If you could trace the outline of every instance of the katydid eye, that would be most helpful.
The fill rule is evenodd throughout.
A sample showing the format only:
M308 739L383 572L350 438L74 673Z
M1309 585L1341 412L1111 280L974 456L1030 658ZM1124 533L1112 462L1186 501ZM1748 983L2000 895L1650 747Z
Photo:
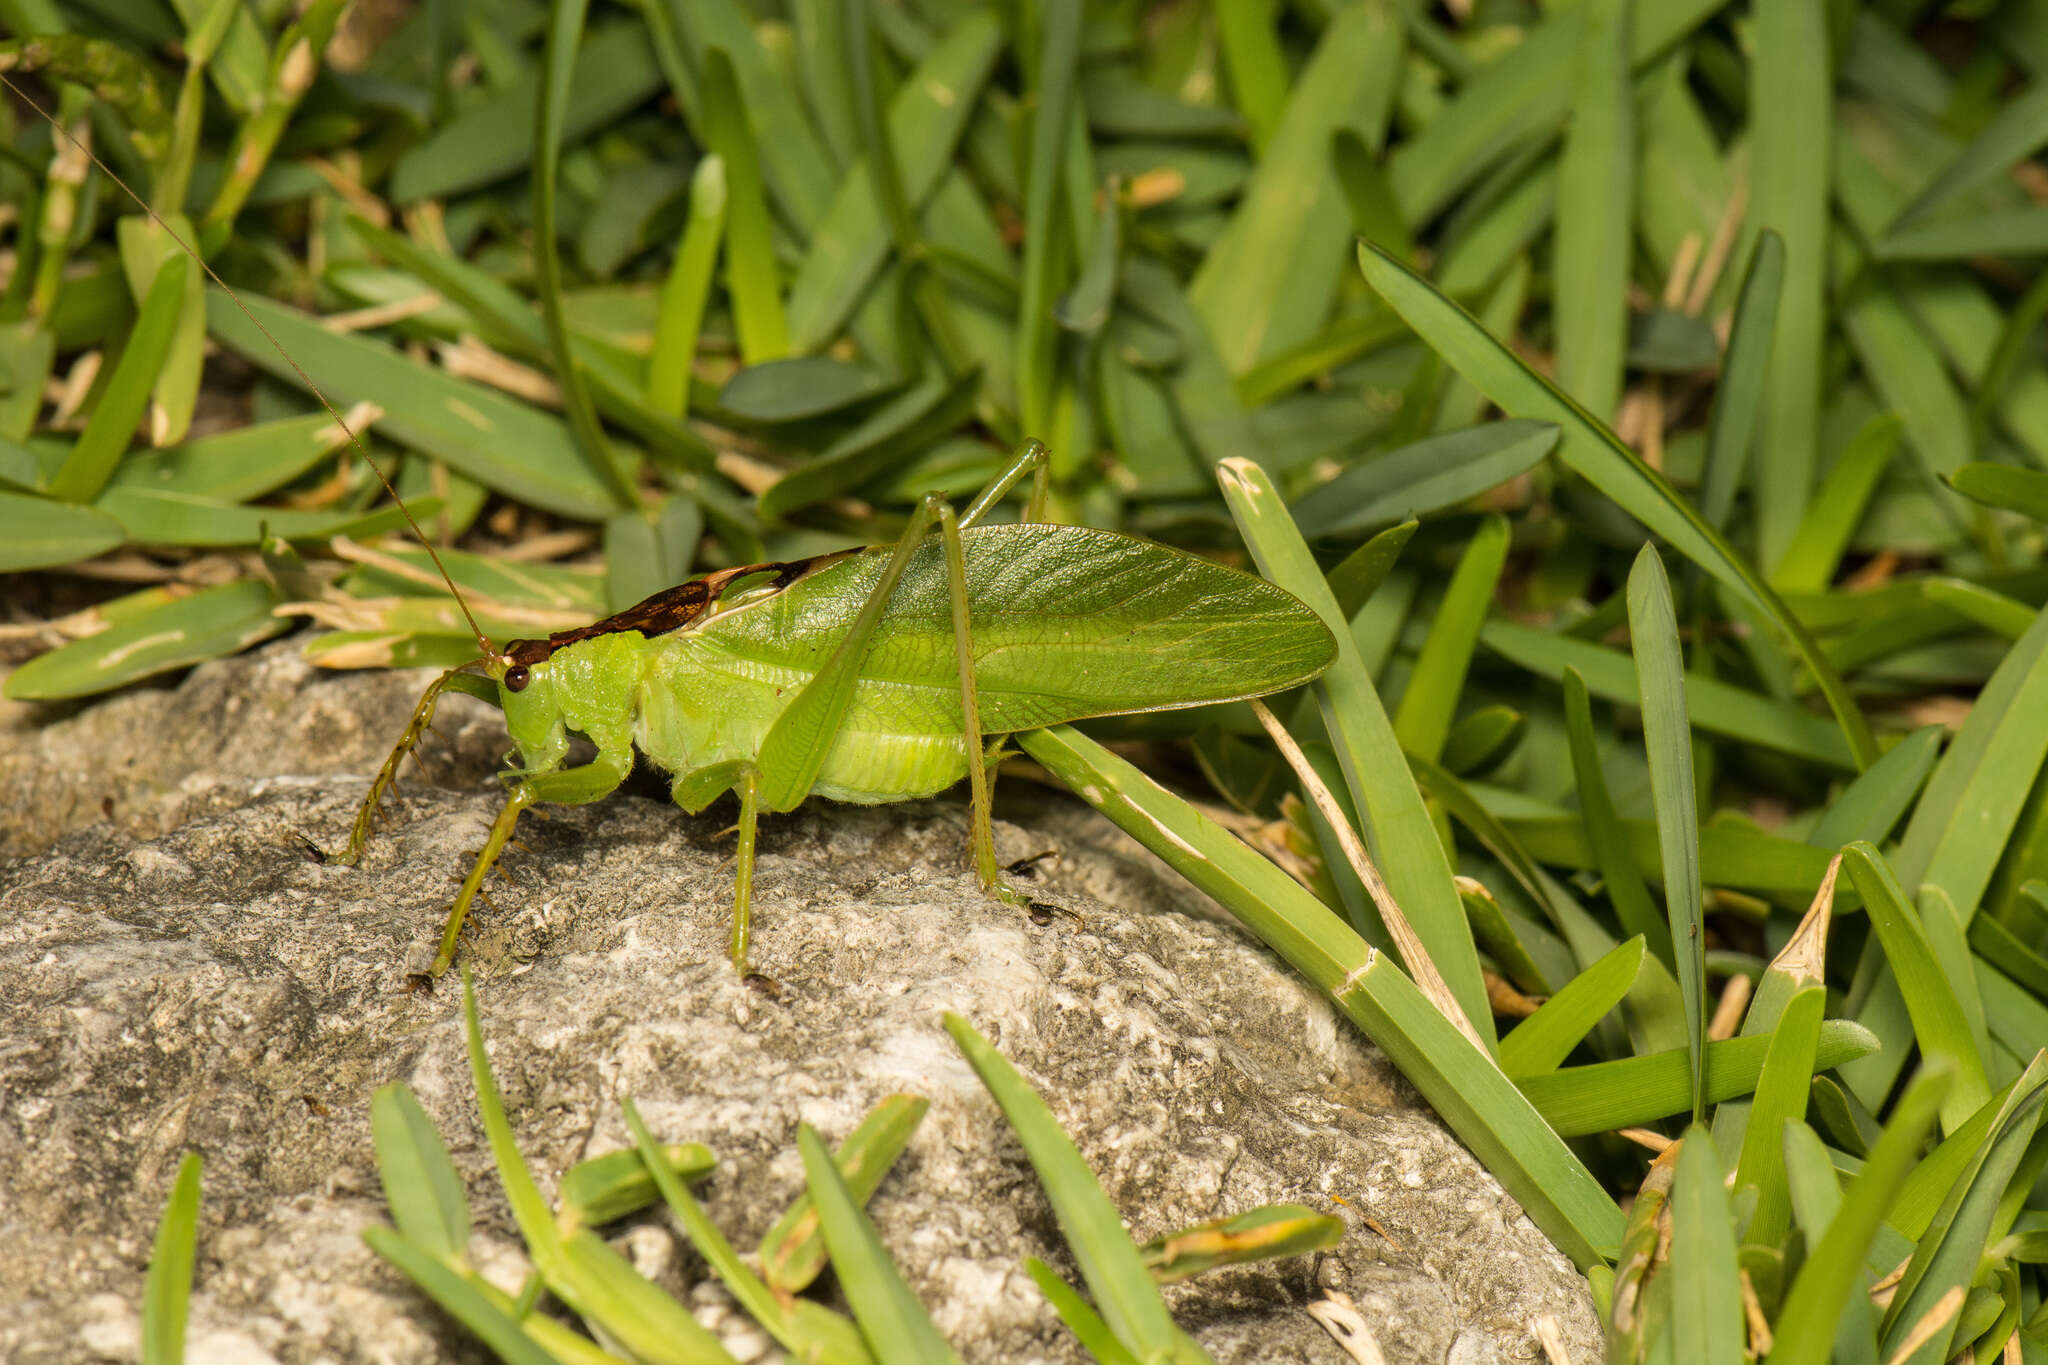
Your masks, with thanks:
M530 681L530 672L524 665L517 665L508 670L504 678L504 686L510 691L515 693L523 691Z

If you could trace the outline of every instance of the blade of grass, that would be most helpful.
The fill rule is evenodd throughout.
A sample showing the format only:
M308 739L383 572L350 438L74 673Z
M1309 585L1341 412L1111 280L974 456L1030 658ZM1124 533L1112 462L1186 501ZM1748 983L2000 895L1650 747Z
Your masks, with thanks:
M143 611L101 632L36 657L9 674L4 695L19 700L47 700L94 695L140 679L231 653L289 629L292 624L271 614L277 600L275 589L266 581L246 579L202 591Z
M1291 507L1303 535L1315 538L1344 538L1365 529L1426 515L1477 496L1531 469L1557 445L1557 427L1535 422L1505 420L1429 437L1356 463L1296 499Z
M930 200L952 162L1002 45L1001 26L991 12L971 12L962 17L899 89L888 110L888 137L908 206L918 209ZM788 307L792 350L808 355L826 346L843 327L888 257L891 238L868 162L859 161L847 172L812 236L791 285Z
M1493 1062L1476 1053L1453 1023L1423 997L1414 983L1290 877L1133 767L1066 726L1021 736L1025 750L1121 828L1231 910L1242 923L1334 1001L1391 1059L1560 1249L1583 1267L1613 1252L1624 1226L1620 1211Z
M1723 1180L1723 1164L1707 1128L1695 1121L1681 1139L1670 1197L1672 1237L1667 1272L1672 1288L1671 1318L1673 1339L1684 1344L1688 1359L1731 1362L1744 1358L1745 1331L1732 1212Z
M2037 79L2030 87L2006 103L1999 113L1896 215L1886 236L1925 220L1939 208L1996 179L2014 164L2028 159L2048 144L2048 80Z
M599 1227L636 1213L663 1198L652 1169L634 1149L621 1149L578 1162L561 1176L557 1184L557 1220L564 1228ZM711 1151L701 1143L675 1143L662 1146L657 1154L664 1168L682 1182L705 1179L717 1165Z
M1628 601L1632 649L1636 659L1646 749L1664 873L1664 893L1677 977L1685 1005L1689 1055L1696 1089L1691 1112L1696 1125L1701 1119L1704 1100L1698 1091L1702 1076L1702 1045L1705 1028L1705 976L1698 829L1691 732L1675 613L1664 567L1654 547L1646 545L1638 556L1629 578Z
M188 268L173 332L154 386L149 428L151 443L160 447L182 440L187 433L197 399L203 365L206 321L204 279L200 271ZM120 255L137 306L146 305L155 274L169 258L183 256L183 244L198 240L191 224L181 213L164 216L164 226L136 215L123 218L117 226Z
M1622 388L1629 327L1627 292L1633 260L1636 140L1629 50L1632 4L1627 0L1589 0L1581 6L1571 114L1560 157L1553 246L1553 309L1559 386L1589 411L1606 419L1615 412Z
M103 489L126 450L175 340L184 303L188 261L180 254L166 259L157 271L114 370L89 421L45 489L50 496L66 502L89 503Z
M1929 1230L1919 1242L1881 1327L1887 1358L1918 1362L1947 1360L1952 1334L1938 1331L1918 1350L1906 1354L1901 1346L1915 1328L1947 1295L1963 1293L1977 1273L1995 1212L2038 1127L2048 1095L2048 1077L2043 1077L2038 1055L2031 1082L2015 1087L1987 1138L1950 1191Z
M1037 1173L1071 1251L1104 1318L1119 1340L1142 1359L1157 1360L1172 1354L1175 1328L1157 1289L1122 1224L1120 1215L1102 1190L1093 1173L1042 1098L1005 1058L962 1016L948 1011L944 1020L948 1033L1002 1110Z
M1783 634L1813 674L1836 717L1856 767L1866 767L1877 755L1868 723L1812 637L1759 576L1658 473L1648 467L1606 427L1488 334L1465 312L1395 260L1367 245L1360 248L1360 264L1370 284L1455 368L1510 415L1556 422L1562 430L1558 458L1706 571L1758 605Z
M1885 413L1867 422L1829 471L1771 575L1772 587L1785 594L1820 592L1828 588L1895 452L1904 426L1894 414Z
M908 1143L930 1104L915 1095L891 1095L869 1112L843 1142L835 1155L843 1180L863 1207ZM807 1196L798 1198L762 1239L757 1254L765 1280L781 1293L797 1294L809 1285L823 1269L828 1255L817 1229L817 1217Z
M727 183L726 276L743 362L749 366L790 354L789 336L758 149L747 125L748 108L743 102L731 59L723 48L710 48L703 59L703 123L709 150L724 162Z
M1593 1027L1622 1001L1640 972L1645 949L1642 935L1635 935L1583 970L1534 1013L1501 1039L1502 1070L1515 1079L1555 1070Z
M623 1113L641 1165L695 1249L737 1303L797 1359L821 1365L873 1365L875 1358L867 1349L855 1324L811 1302L780 1295L748 1268L682 1182L667 1166L659 1147L630 1097L622 1101ZM857 1303L854 1285L843 1284L850 1299Z
M1667 967L1674 963L1670 927L1656 909L1629 847L1601 768L1585 682L1576 668L1566 666L1562 676L1567 737L1586 834L1609 899L1625 932L1641 937Z
M1712 678L1687 673L1684 680L1691 722L1699 729L1783 753L1830 768L1854 770L1855 762L1840 730L1817 715L1771 697ZM1579 672L1591 694L1632 706L1640 701L1635 660L1617 650L1496 619L1482 627L1481 642L1508 660L1541 676L1561 680L1567 668Z
M1312 335L1322 318L1309 319L1305 327L1287 318L1291 275L1305 263L1340 262L1350 218L1330 162L1331 135L1341 124L1372 121L1371 109L1383 105L1397 79L1403 42L1396 5L1365 2L1340 8L1323 32L1310 59L1295 76L1286 108L1225 228L1190 280L1187 294L1230 374L1241 375L1271 351L1282 350Z
M1056 356L1062 339L1054 311L1071 261L1057 225L1061 188L1060 168L1073 112L1083 16L1078 0L1049 0L1037 11L1041 43L1028 95L1034 102L1029 160L1025 168L1025 246L1016 325L1018 416L1024 433L1050 433L1053 414Z
M1565 1067L1516 1079L1517 1087L1558 1134L1571 1137L1641 1125L1690 1111L1693 1093L1690 1058L1683 1048L1615 1060ZM1703 1094L1708 1104L1753 1094L1775 1034L1759 1034L1705 1043L1703 1050ZM1873 1051L1877 1043L1869 1031L1848 1020L1825 1020L1814 1064L1815 1072L1830 1070Z
M1748 468L1764 387L1768 377L1785 269L1785 251L1782 236L1767 228L1760 233L1740 291L1709 423L1700 510L1708 525L1723 531ZM1772 584L1784 592L1785 586L1774 574Z
M1744 1236L1746 1241L1773 1246L1783 1239L1790 1226L1790 1197L1784 1165L1783 1135L1787 1121L1803 1118L1813 1076L1825 1003L1825 988L1817 984L1800 989L1785 1006L1776 1026L1751 1105L1735 1174L1735 1192L1754 1187L1758 1199Z
M559 251L556 188L574 64L589 0L552 0L545 37L540 97L536 104L534 127L535 162L531 182L536 284L549 337L554 371L572 431L584 459L610 488L619 507L630 510L639 503L630 468L622 467L603 432L583 374L574 360L563 302L564 283Z
M144 1287L141 1330L141 1346L143 1365L181 1365L185 1357L185 1333L195 1258L201 1188L201 1158L197 1152L187 1152L182 1158L164 1212L159 1223Z
M0 573L74 564L119 547L126 539L126 532L120 521L93 509L29 494L0 490Z
M1775 328L1774 363L1764 381L1755 511L1759 562L1777 565L1809 505L1818 445L1822 362L1829 318L1826 295L1829 220L1830 112L1833 66L1825 0L1784 0L1759 10L1749 69L1751 160L1750 222L1781 234L1785 248L1785 281Z
M500 393L418 365L391 348L363 338L336 334L299 311L250 293L241 293L239 306L217 290L209 294L209 322L215 337L253 364L285 382L304 386L301 371L339 407L372 400L383 411L374 428L392 439L437 458L476 481L530 505L578 520L600 521L617 509L611 489L594 474L560 420Z
M506 1365L565 1365L559 1358L528 1337L513 1314L494 1301L490 1289L473 1283L429 1252L389 1228L377 1224L363 1230L364 1240L376 1254L408 1277L441 1307L481 1340Z
M1142 1365L1138 1358L1126 1349L1081 1294L1037 1257L1026 1257L1026 1271L1062 1321L1100 1365Z
M1480 627L1491 606L1510 545L1511 533L1507 518L1494 514L1485 519L1466 547L1436 612L1436 616L1401 699L1393 722L1396 737L1406 751L1436 761L1440 757L1464 688Z
M471 1232L470 1213L462 1181L435 1126L407 1085L394 1081L376 1090L371 1105L371 1127L378 1171L390 1213L402 1236L415 1248L445 1263L466 1255Z
M2048 523L2048 473L2006 465L1978 462L1965 465L1949 476L1948 482L1959 492L1982 504L2008 509Z
M1911 1022L1913 1038L1926 1058L1946 1060L1956 1076L1942 1110L1943 1128L1952 1132L1990 1097L1990 1084L1962 1007L1921 922L1889 864L1873 846L1858 841L1847 846L1843 855L1851 879L1863 897L1869 918L1903 996Z
M807 1124L799 1127L798 1140L810 1193L839 1282L871 1347L891 1361L912 1365L957 1365L958 1360L888 1256L861 1205L848 1190L820 1136Z
M1336 1246L1346 1231L1342 1220L1297 1204L1266 1205L1235 1216L1214 1219L1149 1240L1139 1250L1156 1283L1176 1283L1217 1267L1306 1254Z
M1949 1074L1936 1067L1921 1071L1901 1096L1883 1132L1824 1232L1808 1228L1810 1251L1796 1275L1773 1326L1774 1339L1767 1365L1798 1365L1827 1358L1844 1307L1863 1276L1865 1255L1894 1203L1944 1100Z
M1263 573L1314 609L1336 637L1338 659L1313 688L1378 868L1434 965L1460 1003L1471 1027L1491 1046L1493 1022L1469 926L1453 882L1447 856L1409 771L1394 729L1323 576L1265 472L1249 460L1226 459L1217 476L1234 520Z

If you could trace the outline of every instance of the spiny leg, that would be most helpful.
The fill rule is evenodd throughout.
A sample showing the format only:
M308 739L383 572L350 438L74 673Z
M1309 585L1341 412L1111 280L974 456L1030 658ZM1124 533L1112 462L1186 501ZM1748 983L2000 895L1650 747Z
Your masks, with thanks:
M582 804L601 799L617 789L631 769L630 741L623 749L601 749L597 758L588 764L519 779L493 824L489 837L462 885L446 919L438 951L429 973L438 977L453 963L460 931L471 904L513 832L520 813L533 803Z
M756 857L756 843L758 816L759 775L748 769L735 785L741 802L738 832L733 905L729 944L729 957L743 981L749 976L748 957L751 922L751 896Z
M972 845L982 888L1011 905L1029 905L1030 897L1009 884L1002 876L993 850L991 788L981 730L970 614L965 575L964 545L952 508L939 499L935 515L940 527L952 613L957 667L960 681L963 738L971 792Z
M1049 456L1043 444L1034 438L1022 443L1013 462L982 490L959 517L959 526L963 529L974 527L1027 473L1033 477L1023 517L1026 522L1042 521L1049 492Z
M431 725L442 693L451 688L479 696L496 704L496 686L490 680L468 673L471 663L445 672L432 683L416 704L412 717L396 746L376 776L356 816L347 846L341 854L334 855L335 861L352 866L358 862L371 834L380 802L393 789L399 769L407 755L414 753Z

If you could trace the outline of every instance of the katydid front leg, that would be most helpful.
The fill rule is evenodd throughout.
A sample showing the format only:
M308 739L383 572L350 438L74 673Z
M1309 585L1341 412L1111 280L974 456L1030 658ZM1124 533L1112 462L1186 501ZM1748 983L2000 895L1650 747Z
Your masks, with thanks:
M445 672L432 683L417 703L409 724L374 780L359 810L346 849L334 859L351 867L358 862L370 836L381 799L394 788L398 770L405 757L416 750L431 725L442 694L449 690L465 692L497 705L497 686L489 679L468 672L477 665L472 663Z
M429 972L437 978L452 965L462 924L481 883L512 834L520 812L537 801L573 805L599 800L615 791L630 773L633 761L630 732L622 729L616 733L590 736L600 746L598 756L589 764L528 775L516 781L447 917L439 949Z

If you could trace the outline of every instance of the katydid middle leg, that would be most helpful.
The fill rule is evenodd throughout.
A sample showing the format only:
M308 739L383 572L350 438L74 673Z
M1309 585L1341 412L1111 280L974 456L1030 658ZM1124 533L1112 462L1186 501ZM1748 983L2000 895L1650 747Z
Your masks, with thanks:
M485 845L464 881L445 922L443 936L429 974L439 976L453 963L459 934L469 908L484 879L510 839L521 811L536 803L583 804L599 800L618 789L632 769L631 736L623 733L601 740L598 756L588 764L522 776L513 782L508 800L495 820Z

